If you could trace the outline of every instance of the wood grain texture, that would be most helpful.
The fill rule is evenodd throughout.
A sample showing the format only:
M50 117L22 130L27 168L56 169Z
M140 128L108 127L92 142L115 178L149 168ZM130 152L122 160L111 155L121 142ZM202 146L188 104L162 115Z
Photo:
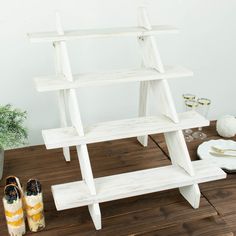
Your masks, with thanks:
M180 223L179 225L166 228L160 230L142 233L137 235L142 236L140 235L152 236L150 235L163 236L177 236L175 235L190 236L195 235L208 236L212 235L213 236L232 236L234 235L225 222L220 217L216 216L212 217L211 217L198 220L192 221L185 223Z
M69 154L69 149L65 152L65 148L76 145L83 181L51 186L57 209L62 210L88 205L89 211L96 229L101 229L101 216L99 203L114 200L170 189L178 187L182 195L195 208L199 208L200 198L200 191L197 184L202 182L224 178L226 177L225 173L219 168L207 168L207 163L203 162L195 162L193 168L183 136L182 129L186 129L185 125L192 125L189 128L195 127L197 122L197 127L207 125L209 123L195 112L190 112L180 115L181 119L179 120L174 104L167 80L164 78L160 80L149 81L154 92L157 96L156 100L161 107L161 116L155 117L146 117L146 107L148 91L141 90L140 97L140 110L138 118L115 121L96 124L87 128L87 132L84 132L75 92L74 88L67 89L65 95L68 102L68 109L72 127L63 127L59 129L46 131L42 132L45 143L47 148L55 148L62 147L65 154ZM96 179L94 180L87 148L86 144L132 137L137 136L140 142L146 147L148 143L147 134L161 133L165 133L167 143L170 150L171 160L174 165L157 169L152 169L119 175L114 175ZM139 25L135 30L129 29L106 31L91 34L87 32L86 37L90 34L90 37L111 36L129 35L135 33L138 38L142 50L144 67L154 69L161 74L165 73L164 67L153 34L156 27L152 27L145 6L138 8L138 20ZM66 42L68 38L62 27L60 15L56 13L56 22L57 34L52 43L60 47L60 54L62 74L69 83L74 83L69 60ZM166 182L166 175L173 176L170 178ZM121 78L125 79L126 75L121 75ZM75 192L75 188L83 193ZM178 148L181 150L178 154ZM78 31L76 36L78 39ZM138 76L133 75L133 78ZM201 163L199 168L198 163Z
M200 184L201 192L215 208L222 217L226 223L230 226L231 230L236 233L236 227L235 229L236 221L236 189L236 178L235 174L228 174L227 179L210 183ZM215 126L216 124L215 122L211 122L211 126L203 128L203 132L207 134L207 138L204 140L194 140L193 142L187 143L189 152L192 160L198 160L197 153L197 148L202 142L214 139L223 139L217 134ZM155 135L151 135L152 140L156 142L163 152L168 154L168 150L165 143L164 136L161 134L157 134ZM236 137L229 139L236 141ZM193 131L197 131L194 128Z
M230 173L227 179L203 184L200 185L203 193L201 200L199 209L193 209L179 193L177 189L139 196L110 202L102 203L101 208L103 220L103 229L100 231L96 231L86 207L76 208L69 210L58 212L55 207L52 195L50 189L51 185L59 184L82 179L75 149L71 148L71 163L64 162L63 154L61 149L50 150L46 150L44 146L35 146L26 148L7 151L5 160L4 177L14 174L19 177L24 186L28 179L36 177L42 182L43 188L45 208L46 229L36 234L40 236L51 236L86 235L90 236L97 235L106 235L110 236L119 235L159 235L164 236L169 235L188 236L192 235L221 236L234 235L231 233L235 230L236 209L234 208L235 204L236 194L235 190L236 176ZM137 142L136 138L131 138L88 145L93 170L95 178L113 174L119 174L127 172L169 165L170 161L162 152L158 145L150 138L148 147L144 148ZM4 216L2 203L0 203L0 236L8 236ZM215 134L215 128L213 123L213 126L206 128L209 138L218 138ZM192 158L195 159L196 145L193 143L188 146ZM2 197L3 191L4 181L0 181L0 198ZM204 197L208 192L208 199ZM31 235L28 230L27 235Z
M167 65L165 68L165 73L160 73L154 69L144 69L140 68L134 69L129 69L118 70L106 72L102 72L82 74L73 75L74 81L68 81L66 75L48 76L44 76L35 78L35 82L37 91L41 92L62 90L66 89L70 89L84 87L101 86L121 83L125 83L143 81L148 81L166 79L172 79L186 77L190 77L194 74L190 70L180 66Z
M97 191L97 195L91 195L87 186L84 181L71 182L69 183L56 185L52 186L52 191L57 209L63 210L97 203L120 199L170 189L192 185L197 183L201 183L219 179L226 178L226 174L219 168L215 168L204 163L204 161L196 161L192 163L195 172L195 176L190 176L180 167L172 165L163 167L149 169L104 177L94 179L95 185ZM192 197L191 195L186 198ZM199 193L199 199L200 197L200 191ZM199 205L198 201L197 208Z
M76 131L79 136L83 136L84 132L77 100L76 93L74 89L58 91L59 93L63 93L61 99L65 102L59 102L60 110L65 112L67 103L68 101L68 109L70 117L71 122ZM77 153L79 154L78 158L79 160L82 177L84 182L86 182L87 189L90 195L96 194L96 192L94 184L94 180L89 157L87 147L86 145L77 146ZM56 63L56 68L58 68L58 72L64 74L68 82L72 82L74 80L72 75L70 63L68 53L67 46L65 41L61 41L56 43L54 41L55 50L57 54ZM101 215L100 208L98 203L92 203L88 205L89 212L94 223L96 229L101 229ZM63 27L62 26L60 14L56 12L56 21L57 33L60 35L64 35ZM70 152L68 147L63 147L63 153L65 157L66 161L70 161ZM61 120L65 120L67 116L60 111L61 116ZM66 121L62 123L62 127L65 127Z
M161 61L160 55L158 51L156 46L154 37L150 35L146 36L138 37L138 42L140 46L142 53L142 67L147 69L148 68L152 68L159 72L161 76L164 72L164 67ZM150 95L150 81L143 81L140 83L139 102L139 117L146 116L148 115L148 98ZM146 8L144 7L139 7L138 10L138 26L144 28L149 31L153 29L150 23ZM147 135L143 136L139 136L138 139L140 143L144 146L148 145L147 139L148 141Z
M139 41L142 51L143 60L144 64L144 67L150 68L154 68L161 73L165 72L161 58L161 57L156 44L156 40L154 36L152 35L147 35L149 36L145 36L139 37ZM148 31L152 31L153 29L152 25L151 25L150 21L146 7L139 7L138 10L138 25L144 28Z
M96 194L96 190L94 180L90 159L89 157L87 145L79 145L81 146L76 146L77 154L80 166L81 173L83 181L83 183L86 183L86 189L88 194L90 195L94 195ZM91 202L88 204L88 209L95 226L97 230L101 229L102 225L101 220L101 216L100 207L98 203ZM68 196L66 192L65 193L64 191L63 196L67 197Z
M148 30L144 28L140 27L119 27L115 28L93 29L86 29L76 30L66 31L65 30L64 35L60 35L56 32L52 32L32 33L28 34L28 36L31 42L37 43L44 42L54 42L61 41L74 40L82 38L88 38L111 37L131 36L135 36L139 37L141 36L156 35L166 33L178 33L178 31L175 27L167 25L154 25L153 27L152 25L152 30Z
M66 113L66 102L65 91L61 90L59 91L58 92L58 106L59 110L60 122L61 127L67 127L68 125ZM60 43L58 42L54 44L55 67L56 75L62 74L63 72L62 64L61 51ZM63 149L63 153L66 161L69 162L70 160L70 152L69 147L64 147Z
M188 147L189 152L191 159L192 160L196 160L198 159L197 154L197 147L203 142L213 139L218 139L222 138L217 134L215 127L215 122L211 122L211 126L205 127L203 129L203 133L204 131L207 135L207 138L204 140L199 140L195 139L191 142L190 143L186 143ZM155 135L151 135L151 137L159 146L167 155L168 153L168 151L167 146L165 142L165 138L163 134L153 134ZM193 129L191 130L196 131L198 130L193 128ZM236 138L234 139L235 141L236 139Z
M183 168L186 172L192 176L194 175L194 171L183 135L181 130L176 130L172 132L165 133L165 137L170 155L172 163L178 166ZM174 123L179 123L179 119L172 96L167 79L149 81L150 89L154 93L154 97L159 110L161 114L171 119ZM161 59L161 56L157 47L156 40L153 36L147 36L145 37L139 37L139 43L142 49L143 63L144 67L150 68L154 68L162 74L166 72ZM200 191L197 183L193 183L188 186L178 186L181 194L194 208L198 208L200 201ZM143 27L148 30L152 30L152 25L151 25L146 7L140 7L138 10L138 19L139 25Z
M147 81L142 81L141 83L140 81L139 98L139 107L138 116L141 117L148 116L149 110L149 106L148 108L149 102L148 103L149 95L149 91L150 87L149 86L149 82ZM140 143L142 145L145 147L148 145L148 135L144 135L146 136L141 136L137 137L137 139Z
M93 143L105 141L132 137L151 134L155 133L170 132L178 130L185 129L192 127L206 126L210 123L206 119L196 112L192 111L179 114L180 123L174 123L169 119L163 115L157 116L140 117L136 118L121 120L114 121L104 122L89 126L84 128L85 136L79 136L76 131L74 127L63 128L44 130L42 132L45 144L48 149L63 147L72 146L83 144Z

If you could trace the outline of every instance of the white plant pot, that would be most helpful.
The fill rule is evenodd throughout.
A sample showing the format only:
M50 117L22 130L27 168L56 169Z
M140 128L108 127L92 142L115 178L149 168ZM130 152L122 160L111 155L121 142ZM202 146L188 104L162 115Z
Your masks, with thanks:
M0 148L0 181L2 178L3 174L4 160L4 150Z

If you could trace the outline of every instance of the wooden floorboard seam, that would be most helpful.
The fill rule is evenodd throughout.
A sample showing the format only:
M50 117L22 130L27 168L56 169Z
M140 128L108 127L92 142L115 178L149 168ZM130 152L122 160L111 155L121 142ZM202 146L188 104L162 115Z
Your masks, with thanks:
M207 201L215 210L220 217L221 215L219 211L218 211L216 207L215 207L204 193L205 192L201 192L201 194Z

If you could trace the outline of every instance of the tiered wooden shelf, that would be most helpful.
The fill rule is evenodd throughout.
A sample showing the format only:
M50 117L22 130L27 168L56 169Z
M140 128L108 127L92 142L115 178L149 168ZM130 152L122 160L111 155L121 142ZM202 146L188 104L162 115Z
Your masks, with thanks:
M108 72L101 72L97 73L85 74L73 75L74 81L68 81L65 76L61 75L57 76L50 76L40 77L35 79L36 87L39 92L52 91L62 90L67 89L73 89L81 87L101 86L119 83L135 82L144 81L151 81L156 80L188 77L192 76L193 72L183 67L179 66L165 66L165 73L161 73L153 69L140 69L142 68L135 69L123 70Z
M28 35L29 38L31 42L39 42L37 43L44 42L58 42L71 40L75 40L83 38L93 38L106 37L129 36L135 36L139 37L146 36L157 35L165 33L177 33L178 31L175 27L167 25L156 25L152 27L151 31L143 27L122 27L118 28L96 29L86 29L78 30L64 31L64 35L59 35L58 32L33 33L29 34Z
M60 128L56 129L44 130L42 132L45 144L48 149L86 144L120 139L159 133L176 131L191 128L201 127L209 125L209 121L194 111L179 114L180 123L174 123L168 118L162 115L158 116L142 117L137 118L114 121L100 123L86 127L85 126L84 132L84 136L79 136L75 128L74 127Z
M31 42L52 42L55 49L56 66L57 70L55 76L47 76L35 78L36 87L39 92L57 91L60 111L61 127L42 131L45 144L47 149L58 148L63 148L63 153L66 161L70 161L70 146L76 146L82 177L81 181L56 185L51 186L57 210L63 210L87 205L96 229L101 229L101 215L99 203L175 188L178 188L183 197L195 208L199 208L200 196L199 183L225 178L226 174L221 169L203 161L191 161L182 131L184 129L207 126L210 122L195 111L177 114L168 84L168 79L192 76L193 72L181 66L163 66L155 41L154 35L165 33L177 33L177 28L170 26L151 26L145 8L139 8L139 27L92 30L63 31L58 14L57 17L57 32L37 33L29 35ZM87 148L87 144L124 138L137 137L142 146L147 146L147 134L164 133L172 165L168 166L103 177L94 179ZM71 70L66 41L84 38L113 37L120 37L123 36L136 36L142 51L142 67L135 69L73 75ZM75 89L80 87L101 86L129 82L140 82L139 117L129 119L105 122L83 127ZM148 112L148 96L151 90L156 97L156 102L160 112L159 116L151 116ZM71 125L67 122L69 116Z
M163 167L149 169L127 173L104 177L94 179L97 191L97 195L91 195L86 183L83 181L79 181L63 184L56 185L52 186L52 192L54 197L57 210L62 210L89 205L95 203L100 203L134 196L181 187L187 186L198 183L202 183L218 179L225 178L225 173L220 169L216 167L212 167L205 164L201 161L193 161L193 167L195 172L195 176L190 176L180 167L172 165Z

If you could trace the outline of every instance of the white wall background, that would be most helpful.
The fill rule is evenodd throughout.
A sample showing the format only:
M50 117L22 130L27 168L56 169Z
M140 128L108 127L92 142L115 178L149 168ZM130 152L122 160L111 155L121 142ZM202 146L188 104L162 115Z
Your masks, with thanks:
M59 123L56 94L42 93L37 93L34 87L33 78L39 75L54 74L53 51L51 44L30 44L26 36L27 32L48 31L55 30L54 15L56 11L60 11L63 19L64 29L87 28L95 28L136 25L137 13L136 8L144 1L131 0L13 0L0 0L0 104L10 103L28 111L29 145L42 143L41 129L58 127ZM215 119L223 114L236 114L236 0L150 0L145 2L148 7L150 18L153 24L174 24L181 30L181 34L171 35L162 35L157 38L159 47L164 64L177 64L184 65L192 69L195 74L194 78L186 78L169 81L179 112L183 109L181 97L182 93L188 92L196 94L201 97L208 97L213 100L210 112L210 118ZM70 42L69 49L72 65L73 73L120 68L138 67L141 60L137 43L135 38L118 38L114 39L83 40ZM95 88L79 89L80 97L79 101L81 108L83 121L87 124L105 120L133 117L137 115L137 108L138 84L123 84L123 85Z

